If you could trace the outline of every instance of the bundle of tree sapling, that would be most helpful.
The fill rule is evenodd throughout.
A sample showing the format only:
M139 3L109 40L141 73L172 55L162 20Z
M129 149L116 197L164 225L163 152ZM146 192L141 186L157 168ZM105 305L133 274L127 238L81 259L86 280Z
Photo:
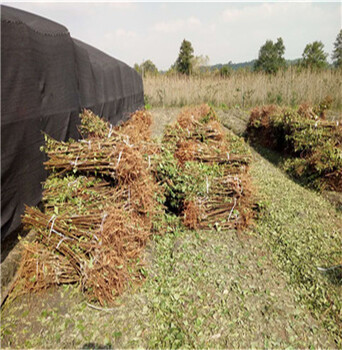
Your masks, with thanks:
M38 291L60 283L79 283L88 300L105 305L113 303L116 297L122 293L131 281L140 282L144 277L142 266L142 253L149 238L155 231L155 227L162 216L163 208L158 197L163 195L152 173L151 157L158 152L158 146L150 140L149 128L151 124L151 115L144 111L137 111L125 124L115 127L85 109L81 116L82 124L80 128L83 138L77 141L59 142L47 137L44 149L48 156L45 166L51 173L44 185L43 199L44 211L27 206L22 220L28 229L34 229L37 234L35 242L27 244L19 270L19 276L13 288L12 296L33 291Z

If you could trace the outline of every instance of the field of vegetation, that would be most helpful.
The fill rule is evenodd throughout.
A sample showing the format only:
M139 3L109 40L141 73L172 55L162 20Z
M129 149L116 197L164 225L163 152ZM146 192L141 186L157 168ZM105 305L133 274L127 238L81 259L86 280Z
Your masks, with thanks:
M146 100L146 104L156 107L181 107L189 105L194 105L206 102L220 108L232 108L236 107L246 109L259 105L272 104L291 106L297 106L304 102L316 104L323 100L327 95L333 99L332 109L341 113L342 109L342 70L323 70L315 72L308 70L298 70L295 66L284 71L279 71L275 76L263 72L237 71L226 77L222 77L218 74L204 74L196 76L176 75L148 75L144 76L144 85Z

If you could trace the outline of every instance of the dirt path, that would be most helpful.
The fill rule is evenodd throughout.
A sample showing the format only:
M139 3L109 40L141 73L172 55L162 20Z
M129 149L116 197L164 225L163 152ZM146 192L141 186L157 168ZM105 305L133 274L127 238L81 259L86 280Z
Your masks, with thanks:
M287 348L335 348L336 344L317 319L312 317L306 306L299 302L298 295L289 282L289 274L277 263L282 255L274 251L267 234L266 222L248 233L238 234L233 231L221 231L199 232L187 231L171 221L166 235L153 237L146 254L148 276L146 282L135 291L128 292L118 301L120 305L110 310L97 310L88 306L77 289L69 286L47 291L43 294L23 297L6 306L2 313L1 336L2 348L141 348L253 348ZM264 178L261 189L264 202L275 201L269 213L282 227L285 223L276 215L280 211L287 221L297 207L288 206L288 200L278 194L296 193L299 189L276 168L257 154L253 168L253 176L256 182ZM178 113L174 108L169 114L166 110L152 112L157 121L154 125L155 135L159 135L164 125L170 122ZM304 195L301 191L302 202L298 204L303 211L311 200L317 200L317 206L321 201L316 194ZM268 186L277 188L277 192L267 191ZM322 224L333 219L320 217ZM324 212L332 209L325 203Z

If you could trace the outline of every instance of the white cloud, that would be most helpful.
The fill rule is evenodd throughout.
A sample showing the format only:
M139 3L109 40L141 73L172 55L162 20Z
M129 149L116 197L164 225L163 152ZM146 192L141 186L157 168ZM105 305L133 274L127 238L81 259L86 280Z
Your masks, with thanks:
M154 25L151 28L151 30L156 32L163 33L174 33L179 32L185 30L193 30L197 28L201 25L201 21L197 18L192 16L186 19L181 19L168 21L164 21L158 22Z
M308 3L298 3L294 5L293 3L262 3L260 4L249 4L245 6L237 8L229 8L222 12L222 17L225 22L234 23L244 22L248 21L250 22L270 20L275 19L287 17L288 13L296 13L301 12L306 9L309 10L311 5Z
M111 2L106 4L109 8L113 9L124 10L133 10L137 9L137 5L136 3L128 2Z
M136 32L123 29L119 28L121 29L117 29L115 32L116 37L121 38L133 38L137 37L137 33Z
M201 24L201 22L198 18L194 17L191 17L187 19L186 22L188 26L192 27L196 27Z
M213 24L210 24L208 28L210 29L208 30L212 33L215 33L216 31L217 25L215 23L211 23Z
M177 20L175 21L165 21L156 23L151 29L154 31L159 32L166 33L170 33L179 31L182 27L183 25L183 21L181 20Z

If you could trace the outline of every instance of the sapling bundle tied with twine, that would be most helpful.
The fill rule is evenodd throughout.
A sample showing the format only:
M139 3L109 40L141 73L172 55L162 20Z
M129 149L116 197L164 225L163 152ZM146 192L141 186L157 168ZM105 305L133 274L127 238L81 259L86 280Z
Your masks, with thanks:
M258 107L254 108L251 113L247 129L248 135L251 141L281 153L284 157L282 166L290 175L298 179L304 184L321 191L328 190L342 192L342 121L331 121L325 119L325 109L328 108L329 100L324 99L318 106L311 106L307 103L301 105L297 110L289 108L282 108L273 105Z
M49 158L44 164L51 173L44 185L43 200L44 212L36 208L26 207L22 223L37 233L35 242L26 244L16 283L13 285L12 298L23 293L45 289L55 284L76 282L80 284L85 295L92 302L98 302L103 306L113 303L116 297L124 291L130 281L140 282L143 278L141 254L149 238L153 233L155 222L160 216L163 209L157 198L162 192L153 176L151 159L158 151L158 146L151 141L149 131L151 116L147 111L138 111L124 124L114 127L98 117L90 111L84 110L81 116L82 124L80 128L83 138L77 141L59 142L47 137L44 149Z
M183 110L175 123L166 129L163 140L165 158L167 161L159 167L159 178L163 182L171 202L177 203L185 225L191 228L209 229L214 228L219 229L242 228L247 226L252 216L252 203L248 167L251 157L242 140L235 138L224 129L212 109L207 104L202 106Z

